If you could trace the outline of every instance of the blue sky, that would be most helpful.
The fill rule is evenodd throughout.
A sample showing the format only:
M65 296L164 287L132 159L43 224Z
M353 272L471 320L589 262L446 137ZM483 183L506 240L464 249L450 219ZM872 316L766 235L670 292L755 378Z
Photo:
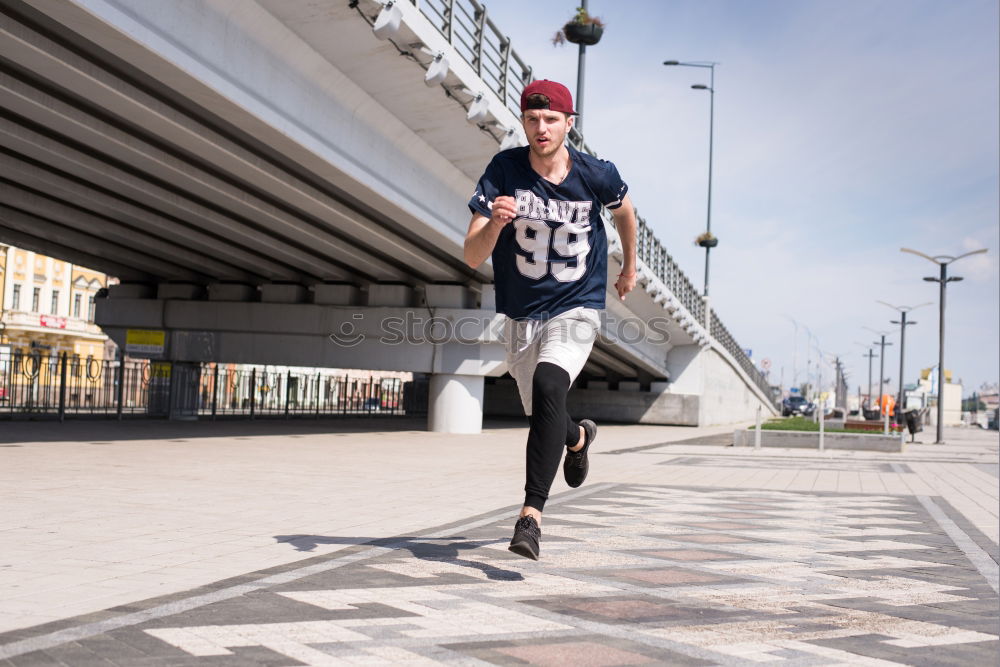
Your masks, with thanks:
M862 346L875 338L862 327L891 330L895 313L876 300L902 305L933 304L914 311L906 342L906 382L937 361L937 285L920 279L938 272L929 261L898 251L902 245L931 254L957 254L984 246L990 253L961 260L950 271L966 280L949 285L945 365L964 381L966 393L1000 377L1000 246L998 102L998 3L994 0L676 0L666 2L590 0L589 11L609 24L601 44L588 49L584 106L586 141L603 157L614 161L629 184L635 205L698 288L703 284L704 251L692 243L705 226L709 95L689 86L709 82L707 69L662 66L662 60L717 61L712 230L721 240L712 255L710 291L714 308L743 347L752 348L754 359L770 358L775 381L784 367L785 386L791 384L795 330L787 315L811 330L823 350L844 356L852 392L868 381ZM577 48L551 46L550 38L578 6L573 0L486 0L489 15L538 77L563 81L575 92ZM896 389L899 344L887 350L886 370ZM804 379L807 336L800 326L797 349L799 378Z

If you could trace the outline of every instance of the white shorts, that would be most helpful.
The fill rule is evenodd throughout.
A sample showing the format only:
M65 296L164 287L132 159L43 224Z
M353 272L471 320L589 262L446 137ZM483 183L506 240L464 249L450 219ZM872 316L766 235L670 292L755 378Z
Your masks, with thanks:
M525 414L530 416L532 403L532 381L537 363L544 362L555 364L562 368L569 374L571 383L578 376L589 356L600 325L600 315L598 309L577 307L546 320L515 320L507 318L504 325L504 332L508 370L517 384Z

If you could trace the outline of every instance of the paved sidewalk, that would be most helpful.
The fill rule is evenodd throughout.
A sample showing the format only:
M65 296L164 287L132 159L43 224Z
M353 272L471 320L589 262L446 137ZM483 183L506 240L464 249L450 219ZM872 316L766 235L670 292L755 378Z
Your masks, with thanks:
M543 523L542 559L535 564L506 552L523 476L523 429L515 422L493 424L482 436L442 436L415 430L417 423L357 420L346 422L0 424L0 638L0 665L85 665L570 664L786 665L995 664L1000 654L998 639L998 434L949 429L946 445L913 445L902 454L736 449L724 446L732 429L604 426L594 450L589 482L572 492L559 479Z

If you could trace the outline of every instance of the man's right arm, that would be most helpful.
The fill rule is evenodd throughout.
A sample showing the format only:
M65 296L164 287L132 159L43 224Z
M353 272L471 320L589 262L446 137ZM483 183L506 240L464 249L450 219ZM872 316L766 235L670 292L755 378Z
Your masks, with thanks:
M491 210L492 215L488 218L480 213L474 213L470 221L464 245L464 260L472 268L477 268L491 255L503 227L511 222L516 215L516 203L512 197L500 196L494 200Z

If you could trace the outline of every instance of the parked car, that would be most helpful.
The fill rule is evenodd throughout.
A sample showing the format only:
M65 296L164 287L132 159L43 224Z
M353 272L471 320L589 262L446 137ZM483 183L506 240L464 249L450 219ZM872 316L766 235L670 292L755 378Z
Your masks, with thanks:
M788 417L798 414L806 416L811 416L814 412L816 407L814 403L807 401L803 396L787 396L782 402L782 416Z

